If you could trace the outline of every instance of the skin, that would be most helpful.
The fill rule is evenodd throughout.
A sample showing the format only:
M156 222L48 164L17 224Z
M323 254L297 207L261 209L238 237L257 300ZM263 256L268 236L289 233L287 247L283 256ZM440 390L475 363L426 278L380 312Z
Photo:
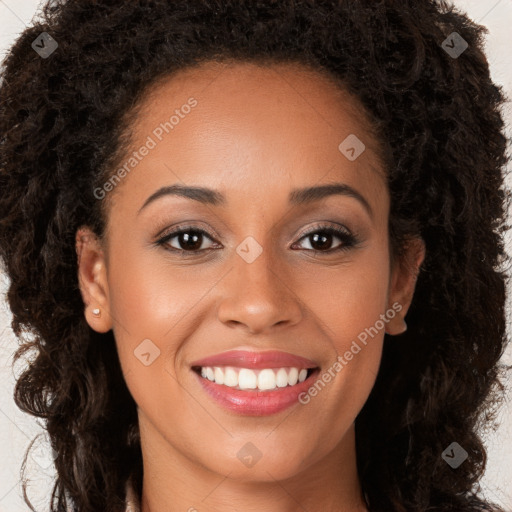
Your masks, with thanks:
M396 302L403 308L385 327L393 335L403 332L405 315L413 296L416 272L424 257L424 243L414 239L404 259L391 265L388 235L389 194L369 126L357 100L319 73L291 64L263 67L247 63L206 63L162 81L147 95L133 128L133 151L141 146L154 129L192 96L198 103L110 193L106 237L99 241L85 225L76 232L80 282L88 324L99 333L113 329L123 373L138 409L144 468L142 512L207 511L366 511L356 468L354 421L374 385L382 353L384 328L306 405L297 404L280 413L264 417L243 416L220 408L204 391L190 367L192 361L232 349L281 350L314 360L324 372L347 351L360 333L372 326ZM292 189L334 183L349 184L363 196L371 208L371 215L356 197L334 194L306 205L289 206L288 195ZM138 210L157 189L175 184L213 188L226 196L225 205L205 205L188 198L165 195ZM180 222L211 233L199 239L196 251L181 255L168 248L183 248L178 235L161 247L154 242ZM302 234L323 232L314 228L325 223L357 234L357 245L335 252L345 242L333 234L323 245ZM364 142L366 149L354 162L347 159L337 147L351 133ZM160 349L160 355L147 367L133 353L146 338ZM262 247L262 253L250 264L235 251L249 235ZM237 458L237 452L250 441L263 455L250 469ZM93 316L92 308L101 308L100 317Z

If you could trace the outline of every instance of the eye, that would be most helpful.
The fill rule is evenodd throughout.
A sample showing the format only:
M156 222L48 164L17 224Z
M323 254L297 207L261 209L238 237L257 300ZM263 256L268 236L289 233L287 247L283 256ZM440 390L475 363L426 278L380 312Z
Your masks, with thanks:
M215 244L213 236L204 230L193 226L181 226L166 234L156 241L156 245L163 246L170 251L184 253L198 253L202 251L206 251L220 246L220 244ZM319 226L304 235L298 240L306 240L309 246L305 249L317 253L329 253L346 250L357 245L358 239L349 230L339 227L333 227L331 224ZM206 239L214 242L212 246L204 248L203 245ZM334 248L331 247L334 239L338 239L340 243Z
M358 243L358 239L348 230L341 228L336 228L330 225L319 226L302 236L300 240L306 240L310 247L306 249L312 250L316 253L319 252L328 253L347 250L354 246ZM332 249L333 238L337 238L341 243Z
M172 251L185 252L197 252L208 249L201 248L205 238L213 241L213 239L206 231L190 226L181 227L161 237L156 243L163 246ZM169 241L176 239L176 243L178 247L173 246Z

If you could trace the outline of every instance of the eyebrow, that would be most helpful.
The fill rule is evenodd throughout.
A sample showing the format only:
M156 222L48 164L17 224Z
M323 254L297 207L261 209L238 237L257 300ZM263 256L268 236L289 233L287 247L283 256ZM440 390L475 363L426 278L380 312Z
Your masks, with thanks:
M352 187L343 183L333 183L324 185L295 189L290 192L289 197L290 204L295 206L308 204L333 195L341 195L351 197L359 201L373 219L373 212L369 203L362 194ZM164 186L149 196L139 210L137 214L151 203L160 198L168 195L172 195L187 198L198 202L202 204L216 206L222 206L227 204L226 196L219 192L205 187L186 186L175 184L170 186Z

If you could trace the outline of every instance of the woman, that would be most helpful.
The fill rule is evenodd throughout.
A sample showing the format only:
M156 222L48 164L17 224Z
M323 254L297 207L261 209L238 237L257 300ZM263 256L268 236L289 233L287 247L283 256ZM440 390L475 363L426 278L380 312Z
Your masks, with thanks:
M477 428L480 415L500 402L499 359L506 345L503 231L506 206L502 172L507 160L500 107L505 97L491 80L482 47L483 29L444 3L424 0L398 1L136 1L120 2L78 0L46 4L43 21L24 31L6 59L1 98L1 254L11 281L8 297L16 336L26 337L17 358L35 347L38 356L16 382L15 399L20 409L46 419L58 477L52 494L52 511L305 510L360 511L500 511L476 492L487 458Z

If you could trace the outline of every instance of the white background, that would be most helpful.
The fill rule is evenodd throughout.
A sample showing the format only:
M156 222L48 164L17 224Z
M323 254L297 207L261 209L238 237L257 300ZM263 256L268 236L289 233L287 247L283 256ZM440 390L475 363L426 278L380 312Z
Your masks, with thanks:
M11 315L3 299L6 288L6 278L0 274L1 293L0 298L0 512L26 512L30 509L23 502L19 483L22 458L31 440L39 435L40 447L27 461L31 483L27 493L39 512L48 512L48 502L54 476L47 445L41 436L43 431L34 418L19 411L12 398L15 375L19 375L21 366L12 367L12 355L18 346L10 328ZM486 49L494 81L503 86L508 97L512 99L512 58L510 54L512 47L512 0L454 0L455 5L469 14L472 19L489 27ZM482 482L484 494L512 512L512 379L509 379L506 401L499 414L500 426L497 432L485 435L489 458L487 470ZM35 13L39 2L35 0L0 0L0 52L2 60L6 50L30 21ZM511 104L507 104L505 111L509 137L511 136L512 114ZM502 360L508 364L512 364L512 345ZM509 254L512 240L509 233L507 243ZM508 314L512 309L509 300ZM508 175L509 188L512 181ZM509 328L511 323L509 315Z

